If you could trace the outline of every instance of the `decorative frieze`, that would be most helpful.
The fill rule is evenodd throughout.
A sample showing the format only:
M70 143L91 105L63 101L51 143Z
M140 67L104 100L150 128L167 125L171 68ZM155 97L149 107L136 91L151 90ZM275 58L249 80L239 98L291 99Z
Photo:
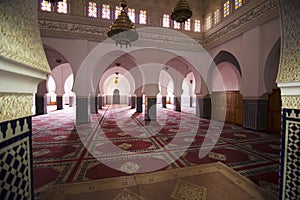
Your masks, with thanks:
M4 93L0 94L0 122L16 119L32 115L33 98L33 94L2 94Z
M56 21L40 20L39 21L39 25L40 29L44 30L59 31L69 32L76 33L90 34L101 35L107 36L108 28L96 26L79 24L63 22Z
M247 9L242 13L237 13L238 15L227 22L223 21L220 25L221 28L217 27L206 33L204 37L204 47L210 49L239 35L254 27L264 23L274 18L279 16L278 8L278 4L277 0L267 0L259 5L251 4L251 0L248 4L247 3L243 9Z
M287 108L294 109L298 108L299 110L300 106L300 96L283 96L281 97L282 103L282 108Z
M197 40L193 40L189 37L182 37L170 35L165 35L154 33L138 32L139 36L139 40L151 41L156 42L162 42L170 44L171 43L182 45L197 46L199 45L200 40L196 41Z

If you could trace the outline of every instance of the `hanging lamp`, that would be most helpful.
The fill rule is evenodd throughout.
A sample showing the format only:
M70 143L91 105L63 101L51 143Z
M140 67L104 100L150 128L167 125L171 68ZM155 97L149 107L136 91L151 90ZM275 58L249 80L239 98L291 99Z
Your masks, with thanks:
M127 47L127 46L131 46L132 42L137 40L138 39L138 35L135 29L134 25L130 19L125 9L127 6L127 2L124 0L122 0L120 4L121 8L121 11L119 15L113 24L110 26L110 30L108 31L108 35L111 39L115 40L116 46L120 45L121 49L123 45Z
M115 72L116 76L114 82L114 84L118 84L119 80L118 81L118 76L119 72Z
M176 6L173 10L171 15L171 19L177 22L182 23L186 21L190 18L192 17L192 10L191 10L189 5L186 0L179 0L176 5Z

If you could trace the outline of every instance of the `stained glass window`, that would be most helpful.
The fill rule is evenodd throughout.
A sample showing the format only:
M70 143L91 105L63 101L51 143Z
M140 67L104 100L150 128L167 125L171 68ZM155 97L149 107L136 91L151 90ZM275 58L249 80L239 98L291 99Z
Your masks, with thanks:
M135 23L135 9L129 8L128 9L128 15L130 19L132 22L133 23Z
M102 18L105 19L110 19L110 5L108 4L103 4L102 7Z
M211 29L212 25L212 18L210 14L208 17L207 15L206 22L206 30L207 30Z
M191 30L191 21L189 18L184 24L184 30L189 31Z
M168 14L164 14L163 17L163 27L168 28L170 27L170 16Z
M115 19L117 19L121 12L121 7L120 6L116 6L115 9Z
M46 11L50 12L51 10L51 3L48 1L42 0L41 3L41 9L42 11Z
M242 5L242 0L235 0L235 9L237 9L241 7Z
M200 20L195 20L194 25L194 31L196 32L200 32L201 30L201 25Z
M214 25L215 25L220 22L220 9L216 9L218 10L215 10L214 15Z
M230 1L226 1L223 6L224 8L224 14L223 12L225 18L227 16L230 14Z
M94 2L89 2L88 5L88 16L91 17L97 18L97 4Z
M58 13L62 13L67 14L68 13L68 9L67 0L63 0L62 2L58 2L57 5L57 11Z
M144 10L140 10L139 19L139 24L146 24L147 23L146 20L147 20L146 11Z
M174 29L180 29L180 23L175 21L174 22Z

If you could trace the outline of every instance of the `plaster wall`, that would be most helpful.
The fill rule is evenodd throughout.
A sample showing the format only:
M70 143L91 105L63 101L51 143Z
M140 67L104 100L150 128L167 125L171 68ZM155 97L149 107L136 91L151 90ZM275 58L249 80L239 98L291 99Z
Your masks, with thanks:
M213 58L222 50L230 52L238 61L241 67L242 77L241 93L243 96L254 97L258 97L262 95L267 92L264 80L265 70L265 64L270 51L277 40L280 36L280 27L279 18L276 18L260 26L258 26L233 39L226 42L208 51ZM245 77L244 74L248 74Z

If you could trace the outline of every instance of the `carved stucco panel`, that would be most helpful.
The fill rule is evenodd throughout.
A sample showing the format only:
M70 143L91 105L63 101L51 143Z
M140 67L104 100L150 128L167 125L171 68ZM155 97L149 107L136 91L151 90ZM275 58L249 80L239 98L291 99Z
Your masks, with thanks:
M300 108L300 96L294 96L288 95L290 96L283 96L281 97L282 101L282 108L298 109Z
M33 105L33 95L31 94L0 94L0 122L7 121L24 117L33 115L31 110Z
M0 46L0 56L1 56L14 61L40 70L46 72L50 72L46 57L43 48L39 30L37 22L37 0L1 0L0 3Z
M282 37L281 42L282 40L281 49L281 57L278 77L277 78L277 82L287 82L300 81L300 17L299 19L300 13L300 2L292 0L284 0L286 1L280 0L281 15L281 19L282 27L281 31Z

